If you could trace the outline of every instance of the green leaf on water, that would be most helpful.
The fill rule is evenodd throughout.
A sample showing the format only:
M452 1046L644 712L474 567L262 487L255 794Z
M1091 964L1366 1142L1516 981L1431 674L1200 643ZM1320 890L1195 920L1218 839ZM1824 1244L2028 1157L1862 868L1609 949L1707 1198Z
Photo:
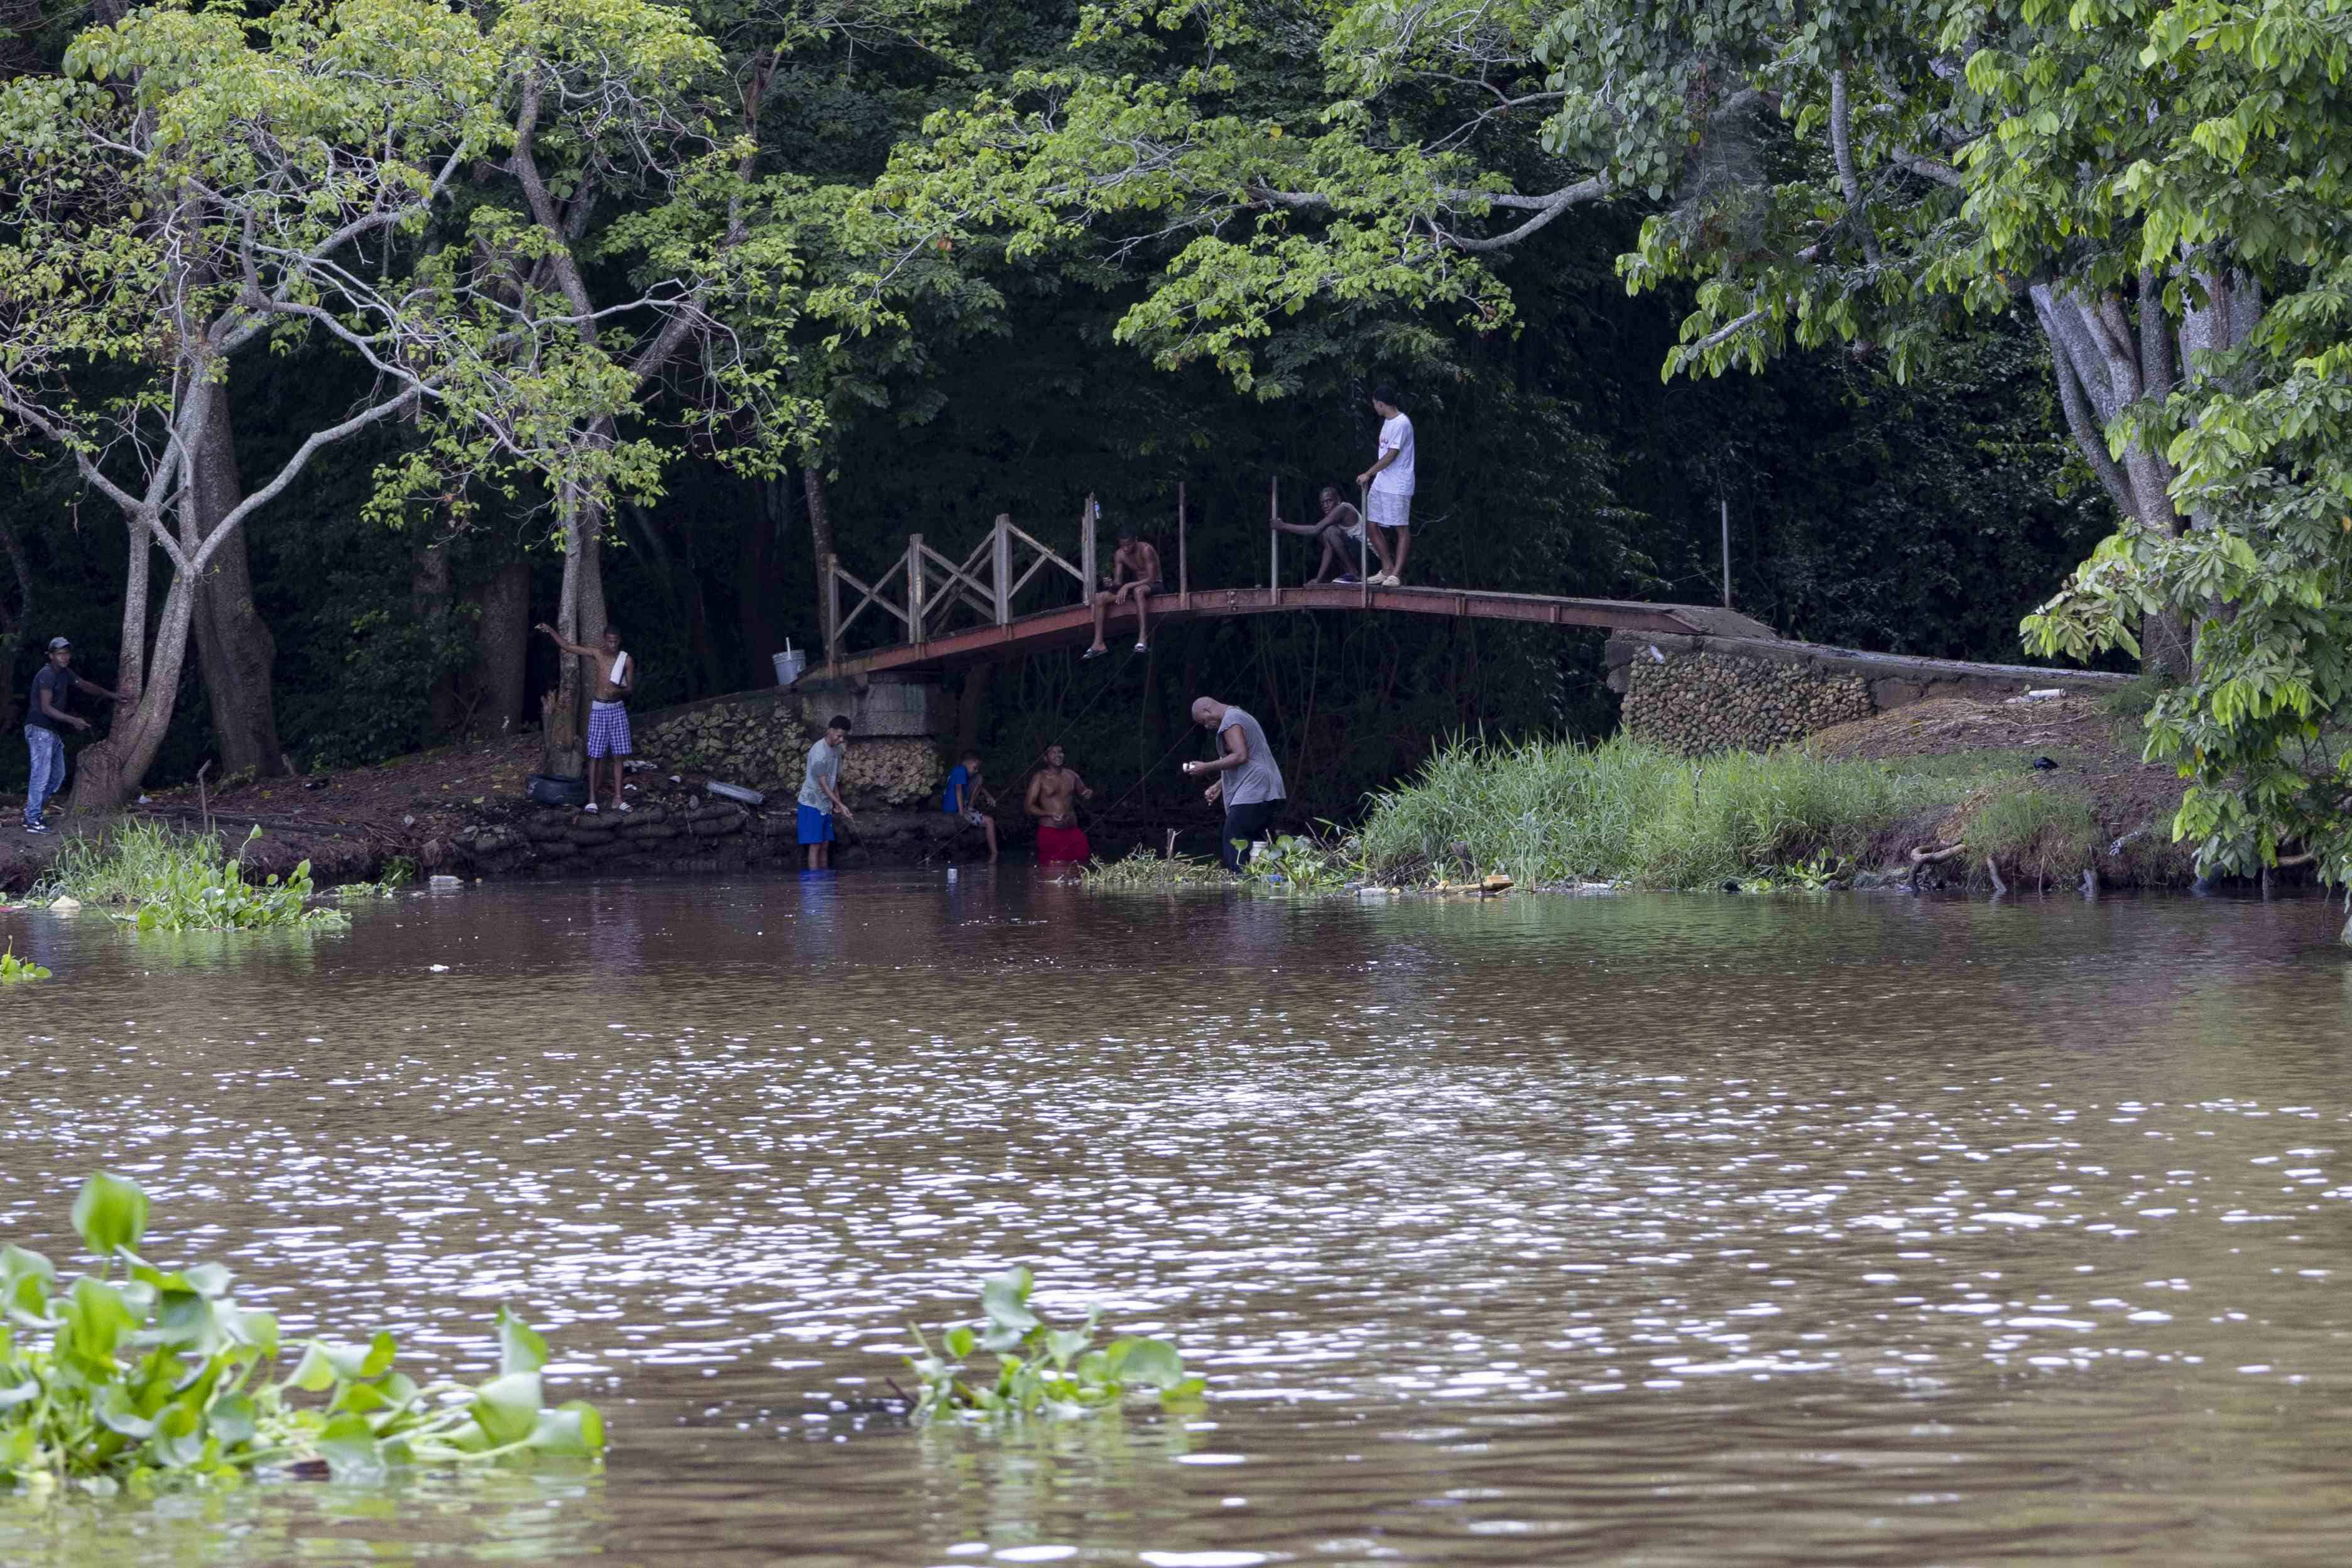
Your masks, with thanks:
M593 1457L603 1451L605 1442L604 1426L600 1414L586 1401L570 1401L556 1408L539 1411L528 1445L534 1450L560 1456Z
M252 1442L257 1434L257 1414L252 1399L243 1394L232 1394L215 1401L209 1413L209 1422L213 1432L224 1445L231 1447Z
M543 1405L542 1385L538 1373L519 1373L504 1375L477 1389L469 1410L494 1447L522 1441L532 1435Z
M90 1176L77 1198L70 1214L73 1226L91 1252L111 1258L119 1248L135 1249L145 1230L149 1203L143 1190L133 1181L102 1173Z
M550 1355L544 1339L502 1305L497 1316L497 1329L501 1352L500 1371L504 1374L539 1372L546 1363Z
M1171 1344L1158 1339L1126 1339L1114 1342L1108 1349L1116 1376L1130 1385L1160 1390L1170 1389L1184 1380L1181 1358Z
M959 1326L948 1331L943 1337L943 1343L950 1356L961 1358L970 1355L976 1343L976 1337L972 1330L966 1326Z
M1040 1321L1026 1304L1034 1283L1030 1270L1024 1267L1017 1266L1010 1271L986 1279L982 1294L982 1308L992 1325L1022 1333L1037 1327Z

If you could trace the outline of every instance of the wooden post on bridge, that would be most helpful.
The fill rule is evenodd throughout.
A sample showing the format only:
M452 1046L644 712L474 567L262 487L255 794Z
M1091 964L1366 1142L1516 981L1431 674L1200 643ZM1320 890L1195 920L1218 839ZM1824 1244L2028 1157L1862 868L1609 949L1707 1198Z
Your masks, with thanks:
M908 641L919 646L927 641L925 584L921 533L909 534L906 561L907 577Z
M1097 524L1098 510L1095 496L1090 492L1087 499L1081 522L1081 542L1082 605L1091 605L1098 588L1099 579L1097 565Z
M840 626L841 623L839 559L836 553L828 552L824 558L826 623L824 629L828 666L837 663L839 657Z
M1012 565L1011 519L1010 514L999 514L993 525L992 571L993 581L993 610L995 624L1001 626L1010 623Z
M1369 571L1370 537L1372 524L1369 517L1369 489L1360 484L1359 524L1360 544L1360 566L1358 577L1360 584L1360 605L1368 609L1370 605L1370 574Z
M1179 542L1179 580L1180 604L1189 610L1189 571L1187 549L1187 520L1185 482L1180 479L1177 501Z
M1281 602L1281 592L1279 583L1279 534L1274 525L1279 519L1278 490L1278 477L1269 480L1269 577L1270 603L1278 607Z

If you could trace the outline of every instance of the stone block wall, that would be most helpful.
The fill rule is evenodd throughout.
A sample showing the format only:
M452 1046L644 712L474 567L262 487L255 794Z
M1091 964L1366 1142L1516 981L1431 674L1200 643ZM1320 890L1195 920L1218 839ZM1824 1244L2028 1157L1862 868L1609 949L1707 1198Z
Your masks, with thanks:
M1626 733L1690 755L1728 749L1762 750L1800 739L1819 730L1934 698L1958 697L1994 701L2046 687L2089 693L2109 692L2127 680L2123 675L1881 655L1775 638L1619 633L1608 644L1609 685L1624 698L1621 720Z
M1664 662L1638 659L1631 665L1621 720L1627 734L1691 756L1723 750L1767 750L1830 726L1870 716L1874 710L1866 684L1854 675L1822 673L1710 651Z

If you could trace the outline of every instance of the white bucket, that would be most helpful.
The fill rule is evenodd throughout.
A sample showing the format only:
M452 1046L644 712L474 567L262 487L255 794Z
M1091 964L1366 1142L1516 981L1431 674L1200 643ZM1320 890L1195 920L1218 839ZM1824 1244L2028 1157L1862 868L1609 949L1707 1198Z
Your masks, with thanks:
M781 687L791 687L806 669L806 652L793 649L788 640L786 649L772 656L777 684Z

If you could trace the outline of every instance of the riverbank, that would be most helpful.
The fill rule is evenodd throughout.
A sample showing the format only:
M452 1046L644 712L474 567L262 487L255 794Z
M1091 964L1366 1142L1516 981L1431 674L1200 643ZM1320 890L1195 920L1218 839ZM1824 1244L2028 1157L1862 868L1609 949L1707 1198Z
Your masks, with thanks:
M1690 760L1620 738L1593 748L1558 742L1450 749L1370 805L1345 854L1363 879L1417 885L1501 869L1527 889L1603 881L1648 889L1885 880L1971 887L2074 885L2087 868L2109 887L2179 887L2194 879L2190 856L2169 834L2181 784L2169 770L2140 762L2137 719L2102 700L2072 694L2028 703L1936 700L1821 731L1799 747ZM524 788L541 756L536 736L463 744L317 778L232 781L224 788L160 791L129 815L239 838L261 827L246 860L264 875L309 859L319 885L378 879L390 868L469 877L717 874L796 863L793 803L772 760L758 782L772 790L764 805L751 808L709 793L714 774L683 759L718 753L740 775L752 759L793 755L774 736L681 734L669 763L630 774L631 814L589 814L533 805ZM986 853L979 834L930 807L929 774L898 752L924 742L870 742L868 783L836 856L842 867L975 860ZM0 834L0 889L21 893L39 877L65 839L104 826L60 814L58 833L39 838ZM1103 855L1162 837L1158 820L1094 827ZM998 813L1008 846L1022 839L1017 803Z
M1835 727L1768 753L1725 752L1692 759L1621 737L1591 748L1563 742L1456 747L1440 754L1411 783L1381 795L1340 851L1365 879L1404 886L1500 870L1524 887L1582 886L1597 881L1651 889L1762 885L1865 886L1898 879L1907 885L2039 887L2077 884L2087 871L2110 887L2184 886L2195 878L2192 854L2170 837L2182 784L2169 770L2139 761L2137 719L2100 700L2072 694L2018 703L1942 699Z

